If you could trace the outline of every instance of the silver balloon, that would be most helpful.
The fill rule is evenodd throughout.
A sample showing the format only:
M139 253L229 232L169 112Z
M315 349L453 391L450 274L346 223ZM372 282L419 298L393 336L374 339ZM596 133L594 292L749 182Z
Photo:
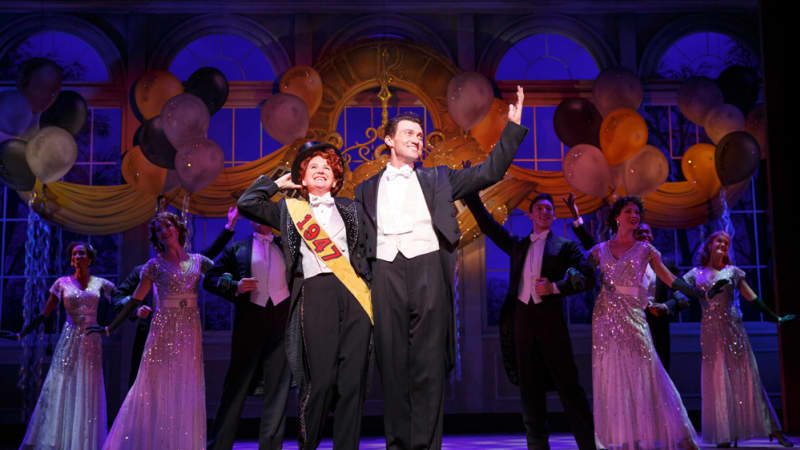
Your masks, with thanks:
M571 186L579 191L597 198L604 198L613 189L611 168L601 150L593 145L585 144L580 144L571 148L564 158L563 163L563 172L567 181Z
M224 154L220 147L213 141L204 137L187 138L178 148L175 158L175 169L181 185L190 193L195 192L212 183L223 169L224 161Z
M12 188L18 191L29 191L34 188L36 177L31 171L26 160L26 143L18 139L5 139L0 136L0 181Z
M744 130L745 122L742 112L735 106L728 104L723 104L716 107L710 111L705 119L704 125L706 133L713 143L716 144L726 135L734 131Z
M677 95L677 102L681 113L692 122L698 125L702 126L709 111L723 104L724 100L723 95L716 82L706 77L691 77L684 82L679 89Z
M453 121L463 129L468 130L478 123L488 112L492 104L494 96L492 85L484 75L476 72L462 72L453 77L448 84L447 91L447 97L448 111Z
M593 98L593 102L600 112L604 117L614 110L622 108L637 110L641 103L643 98L643 88L641 82L631 70L619 67L617 68L610 68L601 72L595 80L592 91Z
M657 148L647 144L642 150L629 159L625 161L623 175L624 185L628 195L643 196L656 190L667 178L669 174L669 165L667 160L663 153Z
M166 136L170 143L176 148L189 138L206 137L210 122L210 117L208 109L203 101L198 97L192 94L184 93L175 96L169 99L162 108L160 116L161 125Z
M26 159L31 170L44 184L56 181L62 177L71 169L77 158L77 146L72 134L61 128L52 126L41 129L28 143L26 149Z
M0 131L8 135L15 136L20 136L30 125L33 118L33 114L28 101L23 94L16 90L7 90L0 92Z
M305 136L308 130L309 122L309 112L306 103L301 99L294 95L281 93L273 95L265 101L261 108L261 121L265 131L274 139L282 144L287 145Z

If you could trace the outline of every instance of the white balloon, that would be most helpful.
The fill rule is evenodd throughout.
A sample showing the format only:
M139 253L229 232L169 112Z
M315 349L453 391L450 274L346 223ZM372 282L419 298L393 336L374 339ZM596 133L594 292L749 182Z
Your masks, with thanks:
M563 163L563 172L567 181L571 186L579 191L597 198L604 198L613 188L611 170L605 157L600 149L590 144L580 144L571 148L564 158Z
M624 162L624 170L623 175L624 185L628 195L643 196L655 190L665 182L669 174L669 165L667 160L663 153L657 148L647 144L642 150Z
M32 172L45 184L58 180L66 174L73 166L77 158L77 145L72 135L67 131L59 127L52 126L41 129L26 145L26 160Z
M745 119L741 111L735 106L728 104L722 104L710 110L704 121L704 125L706 133L713 143L716 144L726 135L734 131L744 130L745 126Z

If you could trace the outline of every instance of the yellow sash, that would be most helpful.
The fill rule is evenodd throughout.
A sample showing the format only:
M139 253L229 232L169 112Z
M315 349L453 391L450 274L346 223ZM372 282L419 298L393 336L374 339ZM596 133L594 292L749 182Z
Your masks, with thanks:
M286 198L285 201L291 218L296 229L312 253L318 256L323 262L353 295L367 314L373 324L373 316L370 290L366 284L356 273L349 261L343 255L321 226L317 224L311 212L310 206L307 201L290 198Z

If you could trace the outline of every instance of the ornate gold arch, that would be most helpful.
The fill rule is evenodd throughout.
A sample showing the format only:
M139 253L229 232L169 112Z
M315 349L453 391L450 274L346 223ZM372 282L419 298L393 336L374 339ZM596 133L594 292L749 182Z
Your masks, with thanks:
M435 129L426 136L425 166L448 165L457 169L465 159L477 164L487 156L478 143L455 124L448 113L446 93L449 80L460 71L451 61L426 46L399 40L361 41L337 52L314 66L323 81L323 93L321 105L310 120L309 132L305 138L327 141L341 148L344 139L335 131L339 116L355 94L378 87L380 100L386 105L393 89L405 90L418 98L428 110ZM56 181L46 186L37 185L36 193L27 193L28 198L34 197L36 208L48 217L70 229L89 234L109 234L126 230L149 219L153 215L155 198L135 190L128 185L110 186L88 186ZM223 217L239 193L261 174L288 170L301 140L292 145L284 146L264 158L239 166L225 168L217 179L207 187L190 195L189 212L204 216ZM644 198L648 213L647 219L653 226L671 228L694 226L718 216L721 211L719 198L709 199L688 182L666 183L657 191ZM527 208L528 202L541 191L560 196L572 191L561 172L534 171L512 166L504 180L482 193L482 198L497 219L503 221L515 207ZM341 195L352 196L356 185L381 170L389 159L381 153L382 145L373 152L363 151L382 134L380 128L365 130L365 142L354 146L366 161L347 174ZM474 219L461 207L458 218L464 235L463 244L478 236ZM582 212L590 212L602 206L602 200L581 194L576 198ZM186 192L176 188L167 195L174 206L181 207ZM569 213L557 200L556 210L558 217L567 217ZM735 187L725 192L730 201L742 190Z

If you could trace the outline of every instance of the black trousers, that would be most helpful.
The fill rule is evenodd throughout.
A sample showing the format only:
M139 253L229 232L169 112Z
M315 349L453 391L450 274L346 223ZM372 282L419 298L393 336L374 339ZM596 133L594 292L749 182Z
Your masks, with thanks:
M520 380L520 387L523 412L523 419L526 429L528 448L549 448L547 423L546 394L549 386L554 386L557 391L579 448L583 450L595 448L593 418L585 392L579 383L570 340L566 324L563 318L561 300L546 299L540 304L517 302L514 319L515 339Z
M378 260L375 267L373 291L376 355L384 393L384 421L387 449L441 449L446 370L446 335L450 322L452 309L438 251L409 259L398 253L393 262Z
M231 363L225 379L219 410L212 426L208 446L209 450L232 449L244 403L257 374L261 374L264 390L259 435L259 449L281 449L285 425L285 409L288 397L290 379L284 343L284 337L291 302L287 299L275 306L270 299L265 308L251 303L238 304L233 333L235 337L231 351Z
M316 449L319 445L325 420L332 409L334 417L333 428L334 447L338 449L357 449L359 444L363 405L366 393L370 337L372 325L365 311L343 284L333 274L322 274L304 280L301 310L303 341L308 369L306 385L301 389L299 403L301 427L300 449Z

